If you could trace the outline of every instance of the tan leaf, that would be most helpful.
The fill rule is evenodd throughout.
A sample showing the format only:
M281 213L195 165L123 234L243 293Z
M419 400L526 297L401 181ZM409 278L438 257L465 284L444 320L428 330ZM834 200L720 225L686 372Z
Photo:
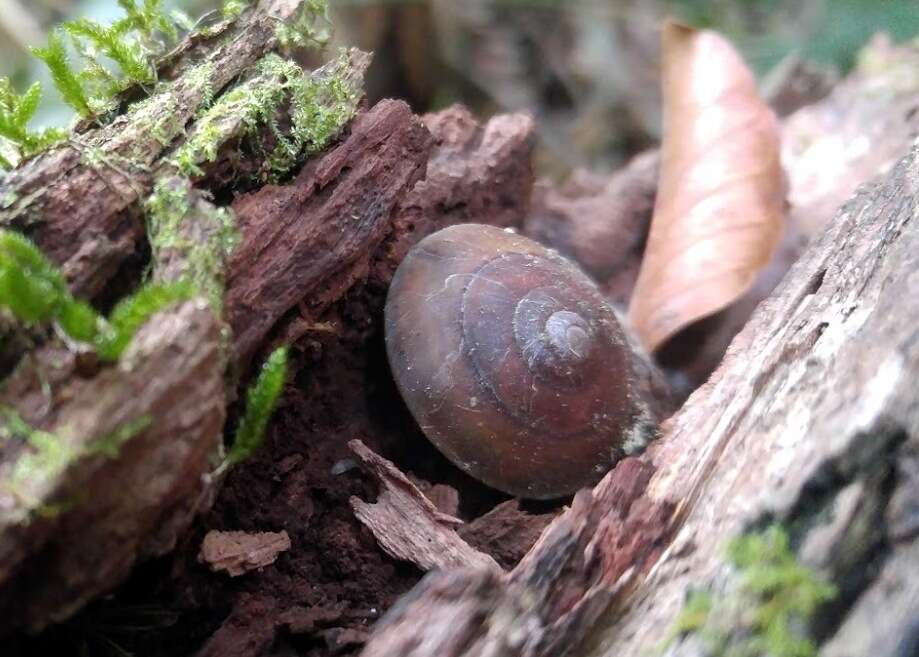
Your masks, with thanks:
M654 350L684 327L731 304L748 290L759 271L769 263L781 235L783 208L778 126L774 115L757 93L755 80L733 47L720 35L669 22L664 25L662 37L664 125L660 178L650 235L629 312L632 324L647 349Z

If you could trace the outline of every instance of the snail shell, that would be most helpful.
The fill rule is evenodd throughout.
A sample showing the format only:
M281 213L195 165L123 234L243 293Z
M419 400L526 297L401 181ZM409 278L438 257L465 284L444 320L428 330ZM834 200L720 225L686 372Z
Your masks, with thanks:
M640 447L649 425L648 413L634 390L630 347L613 311L594 284L572 263L528 238L490 226L465 224L444 229L419 241L399 266L388 294L385 315L387 353L398 388L423 432L457 466L493 487L518 496L545 499L568 494L599 479L622 455Z

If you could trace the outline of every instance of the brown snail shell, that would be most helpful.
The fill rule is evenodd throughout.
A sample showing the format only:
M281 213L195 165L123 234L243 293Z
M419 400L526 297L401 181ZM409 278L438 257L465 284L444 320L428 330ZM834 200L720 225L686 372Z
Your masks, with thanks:
M419 241L399 266L388 294L385 313L387 355L400 392L425 435L457 466L493 487L518 496L543 499L561 496L597 481L622 455L638 448L647 432L649 416L634 389L630 347L612 308L585 274L560 255L518 234L485 225L463 224L446 228Z

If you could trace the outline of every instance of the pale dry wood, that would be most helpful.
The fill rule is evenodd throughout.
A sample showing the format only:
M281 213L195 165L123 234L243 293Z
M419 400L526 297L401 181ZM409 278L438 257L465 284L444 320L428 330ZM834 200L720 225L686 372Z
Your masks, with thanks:
M356 516L375 536L383 549L394 558L413 562L424 570L469 567L500 571L500 567L492 557L474 549L456 533L463 520L442 513L394 464L376 454L358 440L352 440L348 445L370 473L379 481L381 488L376 501L371 504L353 496L350 502Z
M273 564L281 553L290 549L291 541L286 531L276 532L261 532L251 533L240 531L222 531L212 530L206 534L202 542L198 557L199 562L206 564L214 572L225 571L230 577L237 577L253 570L257 570Z

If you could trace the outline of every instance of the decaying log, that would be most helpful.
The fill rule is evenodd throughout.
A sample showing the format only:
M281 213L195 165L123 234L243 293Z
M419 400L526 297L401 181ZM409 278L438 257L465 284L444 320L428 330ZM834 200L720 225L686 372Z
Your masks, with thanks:
M652 457L658 470L645 495L653 504L680 503L676 519L679 530L667 554L630 598L629 611L605 629L598 628L595 654L639 651L655 642L652 629L670 623L689 586L713 581L716 592L725 586L724 545L729 538L764 521L777 520L789 527L800 558L839 586L842 596L821 633L845 635L855 623L864 629L865 597L885 592L882 616L873 611L873 626L858 639L868 650L852 654L894 655L897 641L910 640L919 607L905 558L915 547L916 533L902 530L915 520L914 509L903 502L916 496L915 479L903 474L914 470L919 436L919 410L914 383L919 372L919 343L916 338L919 230L915 220L919 206L919 149L915 148L874 188L864 191L844 207L734 342L725 363L710 382L691 398ZM889 590L894 581L904 588Z
M137 561L169 552L200 510L210 504L211 483L207 473L220 446L227 402L223 383L227 360L221 337L223 325L203 299L195 299L156 315L141 329L116 365L102 366L92 357L51 341L29 355L0 388L1 429L8 439L0 444L0 592L2 596L0 633L19 625L35 630L69 615L89 600L119 583ZM216 277L222 269L224 254L218 210L185 183L174 179L167 185L182 213L175 215L174 235L153 272L153 279L166 283L185 278L202 259L210 264ZM217 279L201 287L221 284Z
M787 526L798 559L838 586L840 597L813 623L822 654L902 655L903 646L914 645L919 602L915 582L917 462L919 451L919 411L914 384L919 371L919 342L914 319L919 315L919 223L919 145L893 171L845 205L735 340L723 365L669 422L664 437L639 460L624 460L590 493L578 494L572 507L551 525L527 558L505 580L468 571L432 575L380 623L364 654L437 655L643 655L660 649L690 589L703 587L717 597L737 575L727 564L724 551L729 540L768 521ZM567 573L548 589L565 602L556 606L530 591L568 553ZM669 654L699 655L699 641L672 643ZM446 636L436 618L451 618L452 634ZM634 484L611 499L607 491L628 481ZM652 476L645 487L636 478L635 469ZM546 643L547 627L565 641Z
M240 197L235 206L241 243L228 267L228 291L223 300L224 313L242 327L259 326L256 335L240 329L235 337L250 348L259 348L272 331L296 331L297 322L339 300L356 283L371 274L382 281L392 275L391 249L409 246L427 231L465 218L450 206L480 209L480 219L520 225L527 205L532 121L521 115L497 117L483 127L469 119L463 138L451 138L449 129L432 136L403 103L386 102L358 116L339 144L307 164L294 182ZM3 401L12 404L33 427L55 433L70 422L71 406L61 409L58 397L86 387L93 398L115 395L122 413L112 415L105 406L105 422L120 426L130 410L157 420L164 410L145 397L183 399L169 416L180 422L185 402L205 415L209 422L183 424L183 431L167 422L161 434L157 424L130 439L117 458L94 457L52 477L48 496L29 500L35 508L46 509L102 467L120 473L115 479L125 488L130 480L138 492L154 485L163 499L185 501L167 512L139 504L129 495L112 515L104 494L97 497L101 505L75 506L50 519L28 514L28 523L4 522L6 556L0 571L5 600L16 600L17 613L6 615L9 629L26 622L33 630L65 617L88 600L118 583L138 559L168 550L212 492L204 475L220 441L227 391L223 386L225 356L219 346L221 326L207 310L199 308L210 320L207 344L188 326L178 353L170 342L161 345L170 357L159 359L165 373L144 369L141 378L148 387L127 383L93 363L87 364L53 342L32 355L38 367L25 367L5 383ZM179 194L182 217L171 243L164 247L151 224L156 249L153 280L168 281L197 274L188 256L208 242L222 240L215 207L184 181L160 179L160 192ZM58 585L72 562L57 560L60 541L73 545L68 555L89 565L84 578L71 578L69 588ZM147 327L165 340L180 339L167 330L175 322L168 312ZM38 565L51 573L28 597L19 591ZM96 529L84 543L71 535L79 525L91 512ZM259 288L259 315L244 306L241 290ZM452 124L448 117L469 114L453 109L427 118L433 128ZM424 206L425 225L419 218L416 229L394 220ZM39 368L55 397L46 402L38 378L25 374ZM104 532L117 530L125 537L117 550L104 541ZM176 476L168 483L143 469L157 465ZM94 543L106 547L112 562L99 566ZM2 452L2 467L14 467L15 453ZM264 248L269 233L285 248ZM84 441L105 433L106 423L95 433L81 433ZM423 178L428 195L411 194ZM210 272L218 278L222 268L217 261ZM63 358L68 367L48 364ZM59 598L44 600L54 590ZM151 444L162 450L150 455ZM284 197L288 205L273 204Z
M375 246L369 240L364 243L370 250L369 268L364 269L366 255L353 250L342 250L340 254L351 259L348 271L354 273L354 280L341 279L332 271L316 270L315 275L325 280L325 289L306 282L294 306L283 314L269 331L267 339L295 343L318 330L336 332L339 322L350 321L360 326L363 319L381 316L386 289L398 263L391 254L405 251L429 232L462 220L520 227L528 207L532 181L531 160L533 121L523 114L499 115L481 124L471 119L467 110L455 107L422 118L433 138L428 161L415 185L407 188L394 209L373 219L383 223L384 239ZM282 633L311 634L328 643L330 652L366 637L364 632L349 636L325 628L336 622L333 610L289 608L290 601L267 595L239 597L231 612L201 650L200 655L256 654ZM294 191L276 187L272 193L301 199L290 202L324 208L326 191L323 187L300 185L296 180L289 185ZM338 232L345 223L362 221L345 205L339 217L328 217L315 239L324 244L343 245ZM322 163L327 156L340 163L344 155L367 154L354 144L346 145L356 131L353 127L343 135L340 145L308 165L316 172L328 167ZM402 126L400 130L414 132L414 122L400 103L387 102L378 109L378 116L403 117L393 124L376 119L380 127ZM344 189L353 189L347 169L355 163L345 162L342 174ZM359 136L367 144L380 143L392 135ZM299 214L283 221L311 222L309 215ZM358 205L366 202L357 193L351 197ZM337 262L327 258L325 264L333 268ZM389 161L392 171L403 165ZM401 158L400 150L385 151ZM322 614L334 615L322 622ZM341 316L353 314L357 320Z

